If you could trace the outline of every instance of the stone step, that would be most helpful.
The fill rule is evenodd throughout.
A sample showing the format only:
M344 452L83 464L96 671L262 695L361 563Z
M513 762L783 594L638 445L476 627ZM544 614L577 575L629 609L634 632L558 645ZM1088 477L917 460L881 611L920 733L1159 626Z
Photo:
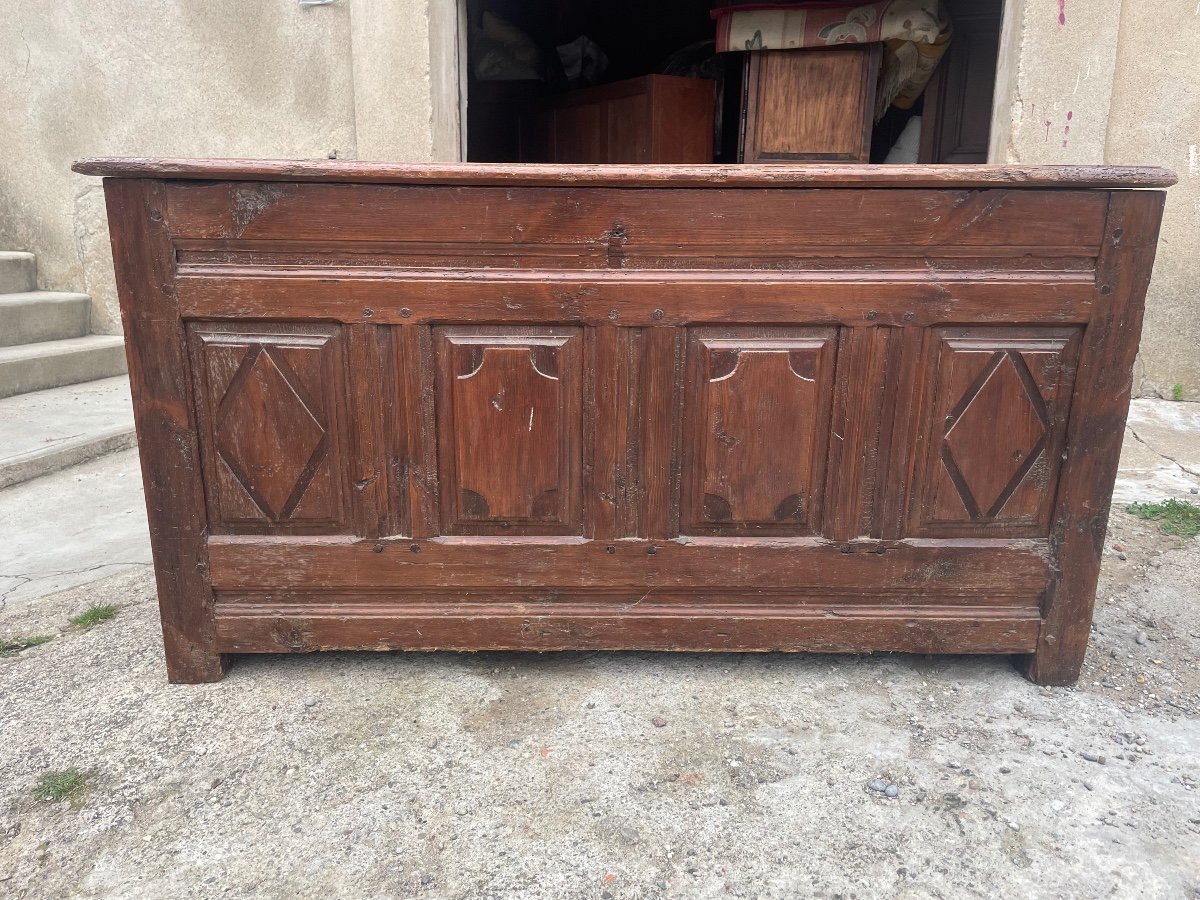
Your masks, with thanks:
M21 251L0 251L0 294L36 291L36 260L34 254Z
M45 291L0 293L0 347L80 337L88 334L90 325L90 298L85 294Z
M119 375L126 371L126 361L122 336L91 335L82 337L20 345L0 348L0 398Z
M27 481L136 444L128 377L119 376L89 382L9 397L0 401L0 464L0 488Z

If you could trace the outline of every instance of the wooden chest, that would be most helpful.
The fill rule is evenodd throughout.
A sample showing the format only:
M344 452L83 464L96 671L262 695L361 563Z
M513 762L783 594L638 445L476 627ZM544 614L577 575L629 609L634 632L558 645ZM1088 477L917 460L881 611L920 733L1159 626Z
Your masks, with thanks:
M347 649L598 649L850 651L1018 654L1037 683L1071 683L1082 663L1159 219L1170 173L1151 169L813 166L713 167L432 166L234 161L90 160L75 168L105 181L151 526L169 676L180 683L219 679L229 654Z

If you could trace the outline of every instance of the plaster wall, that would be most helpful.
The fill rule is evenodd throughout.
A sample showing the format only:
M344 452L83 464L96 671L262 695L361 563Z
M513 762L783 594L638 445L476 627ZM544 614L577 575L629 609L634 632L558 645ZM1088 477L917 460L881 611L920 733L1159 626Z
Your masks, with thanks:
M1200 401L1200 54L1200 7L1192 0L1163 0L1153 3L1124 0L1105 155L1105 162L1116 164L1151 162L1175 169L1180 182L1169 191L1161 238L1148 301L1135 384L1141 395L1172 396L1175 385L1181 385L1184 398Z
M457 159L461 143L459 80L462 60L456 0L338 0L327 6L301 8L296 0L28 0L7 4L0 18L0 75L8 94L0 109L0 248L37 252L41 287L90 292L97 332L120 331L102 196L98 181L69 173L71 161L89 155L156 155L307 158L330 157L423 161ZM991 160L1003 163L1141 163L1171 166L1182 180L1170 193L1134 391L1168 396L1178 383L1188 398L1200 399L1200 311L1191 298L1200 275L1200 70L1200 16L1193 0L1008 0L992 134Z
M5 96L0 112L0 249L26 249L37 253L40 287L89 292L93 299L93 330L109 334L121 331L100 181L70 173L73 160L97 155L323 158L327 157L426 160L434 158L432 119L437 105L451 150L457 146L457 96L450 114L430 97L431 34L426 0L339 0L331 5L303 8L294 0L16 0L0 10L0 77ZM456 47L455 22L440 22L442 44Z
M1176 170L1181 182L1170 190L1156 265L1149 293L1141 350L1134 376L1134 394L1170 397L1176 384L1187 399L1200 399L1200 306L1194 301L1200 273L1200 62L1194 48L1200 41L1200 9L1193 0L1165 0L1153 4L1138 0L1007 0L992 133L991 161L998 163L1056 164L1061 163L1162 165Z

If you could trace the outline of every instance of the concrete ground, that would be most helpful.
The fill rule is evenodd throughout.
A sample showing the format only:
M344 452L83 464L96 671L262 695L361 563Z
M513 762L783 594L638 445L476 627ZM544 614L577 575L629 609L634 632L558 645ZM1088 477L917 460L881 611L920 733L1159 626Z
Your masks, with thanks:
M1038 688L1023 680L1005 659L892 656L681 655L629 653L501 654L339 654L240 658L222 684L183 687L165 684L151 573L141 565L54 593L53 570L85 568L60 555L64 544L47 525L44 552L8 524L14 510L41 503L30 523L89 504L78 492L126 487L111 496L105 539L120 541L146 526L118 512L137 497L137 477L127 456L117 455L51 490L37 481L0 492L0 573L12 575L14 544L24 570L0 615L0 636L47 634L51 641L0 660L0 895L8 897L840 897L1200 897L1200 541L1173 538L1118 508L1112 520L1085 677L1073 688ZM1200 488L1200 428L1190 407L1145 401L1135 406L1122 474L1122 503ZM82 788L59 802L37 799L42 777L71 768L84 775ZM95 602L116 604L116 618L86 630L66 621Z
M0 489L136 445L129 381L124 375L0 399L0 421L5 425L0 431Z
M6 604L0 611L0 634L5 627L4 613L36 598L131 568L149 568L151 559L140 468L136 449L119 452L90 462L0 490L0 597Z

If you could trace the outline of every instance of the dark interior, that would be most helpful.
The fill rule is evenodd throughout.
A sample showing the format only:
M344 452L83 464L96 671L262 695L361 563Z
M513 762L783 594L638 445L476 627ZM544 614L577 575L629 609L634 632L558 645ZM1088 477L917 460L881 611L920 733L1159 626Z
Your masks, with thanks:
M712 0L467 0L466 9L470 38L467 71L467 160L480 162L565 161L538 157L521 122L547 107L572 102L572 93L597 86L618 84L647 75L669 75L708 79L713 85L712 153L704 162L737 163L745 122L747 52L715 53ZM869 126L869 162L883 162L912 116L922 116L919 159L923 163L985 163L1004 0L942 0L955 28L953 38L925 91L908 110L892 106ZM519 47L533 51L522 71L506 71L502 77L480 77L479 64L489 54L503 57L507 49L497 51L496 28L520 35ZM602 71L571 76L556 49L585 36L608 58ZM578 154L567 161L600 163L612 160ZM670 100L654 114L671 118Z

